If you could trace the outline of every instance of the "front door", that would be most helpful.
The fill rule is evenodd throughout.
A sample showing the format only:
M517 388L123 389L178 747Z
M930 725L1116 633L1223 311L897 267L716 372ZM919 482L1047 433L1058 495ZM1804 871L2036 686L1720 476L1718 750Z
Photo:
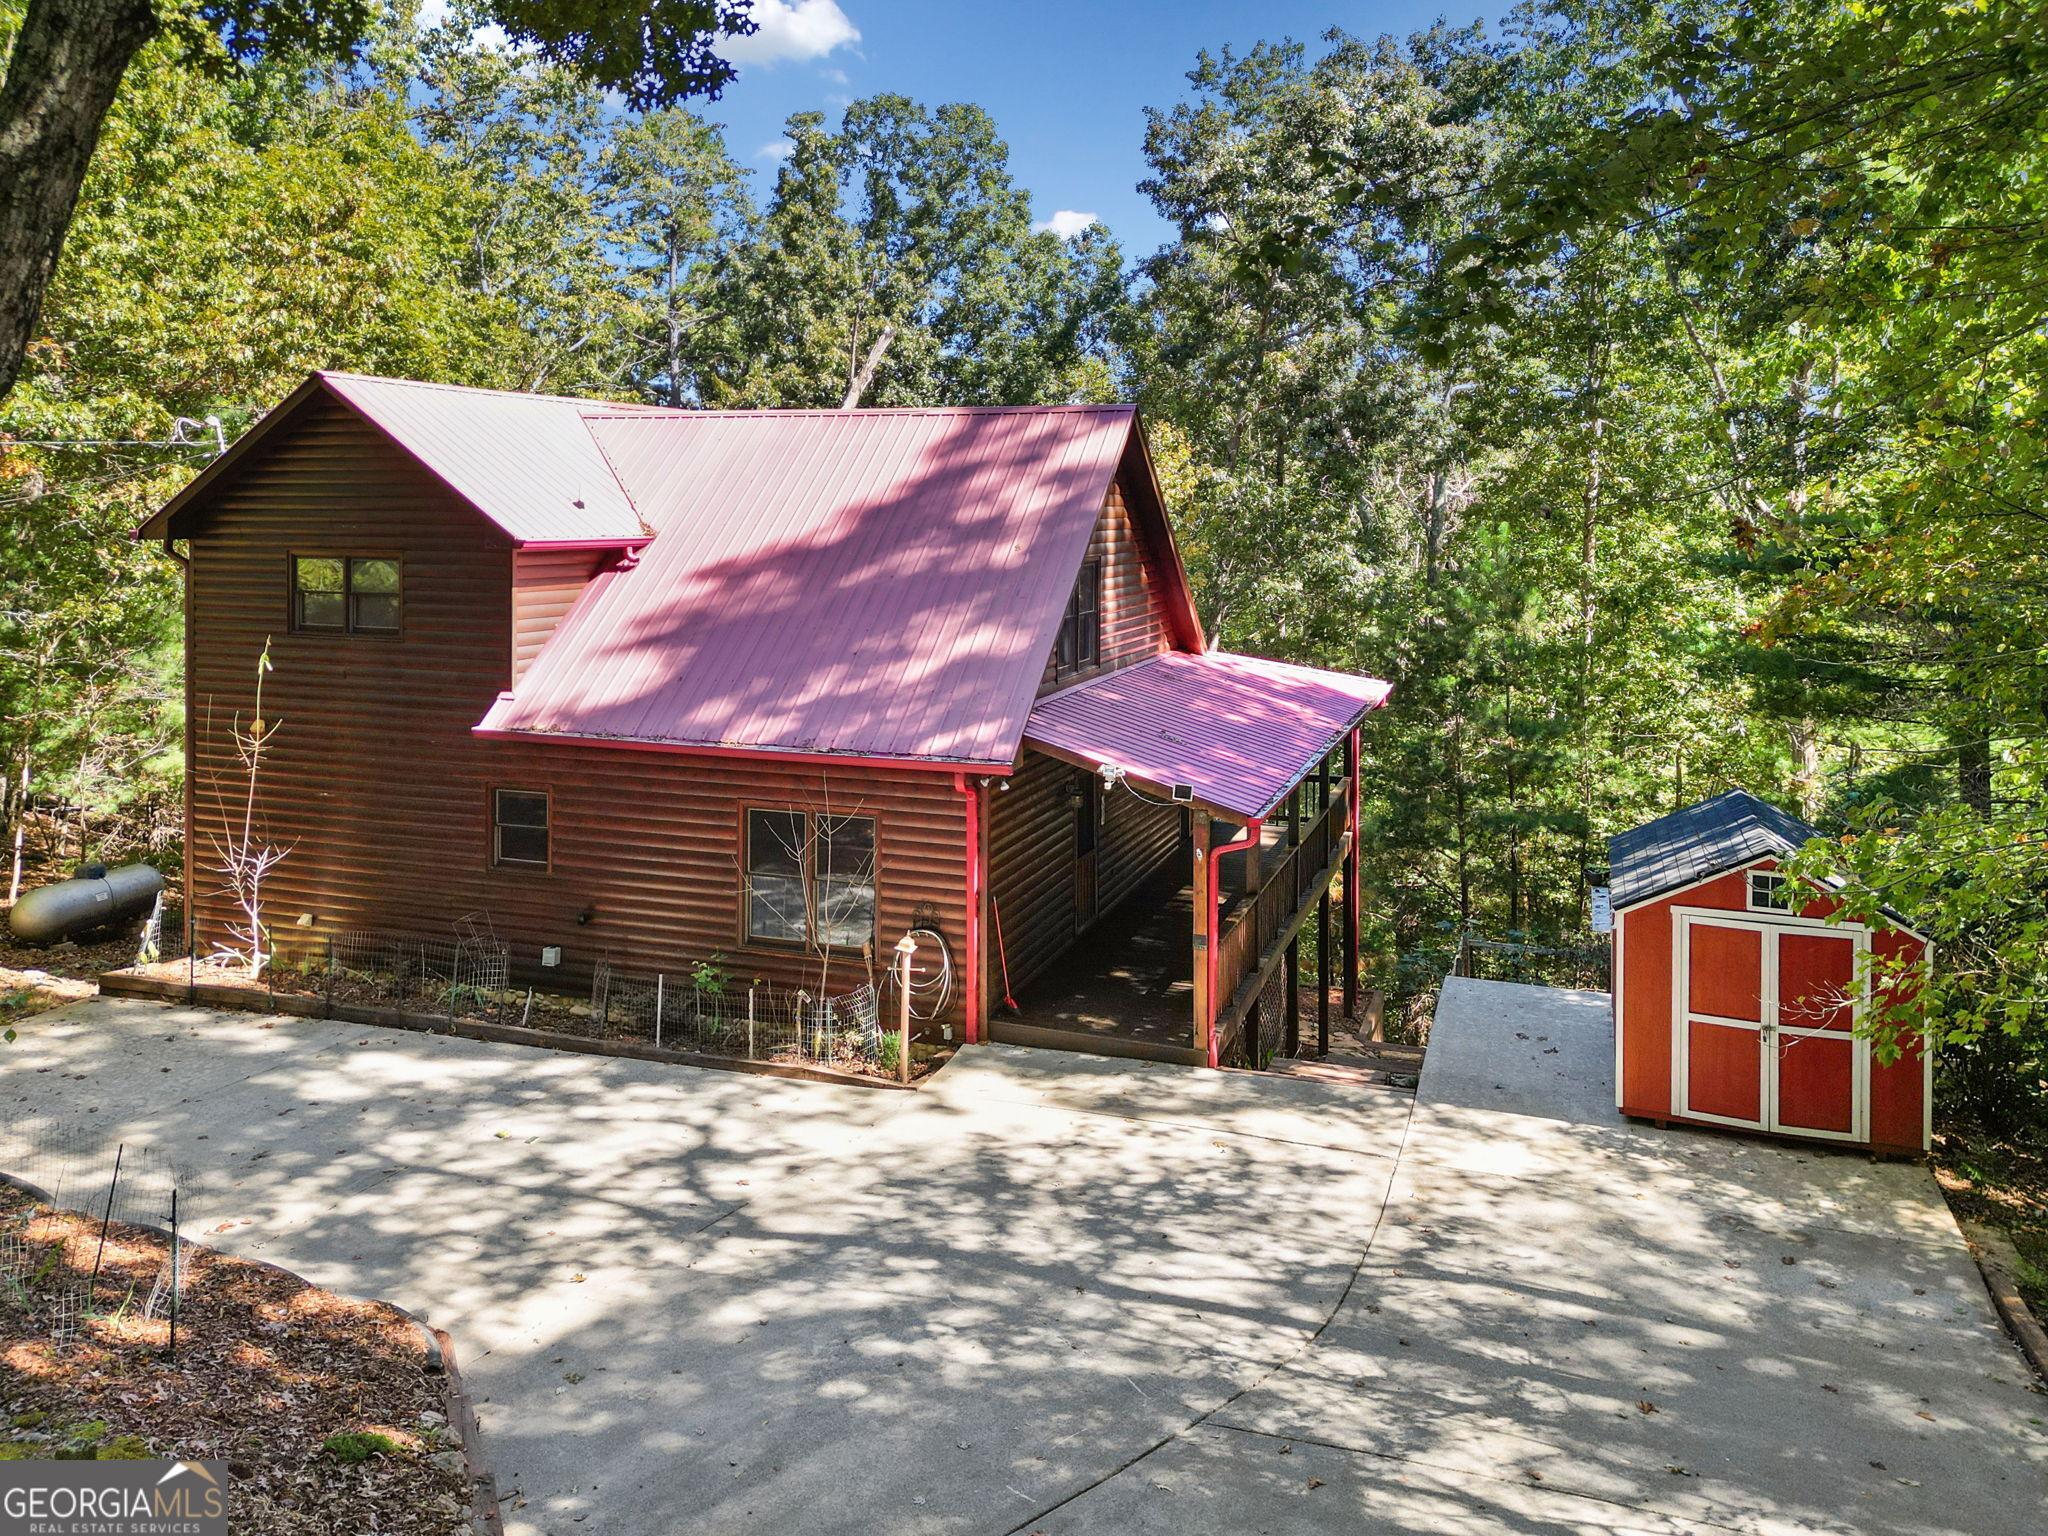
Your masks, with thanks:
M1844 1140L1858 1139L1864 1111L1867 1047L1855 1037L1857 932L1689 914L1681 919L1677 1112L1689 1117L1774 1131Z
M1075 927L1078 932L1090 926L1096 917L1097 897L1097 854L1101 786L1094 774L1082 773L1077 776L1073 798L1075 809L1074 861L1075 867Z

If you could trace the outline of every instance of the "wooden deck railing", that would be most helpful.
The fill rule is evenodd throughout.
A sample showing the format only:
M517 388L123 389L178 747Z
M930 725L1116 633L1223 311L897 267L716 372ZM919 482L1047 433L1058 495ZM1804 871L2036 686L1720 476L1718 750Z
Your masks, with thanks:
M1302 832L1299 841L1262 872L1262 883L1227 920L1218 944L1216 997L1220 1011L1229 1009L1246 979L1259 969L1296 925L1293 920L1321 892L1348 825L1348 785L1333 786L1328 805Z

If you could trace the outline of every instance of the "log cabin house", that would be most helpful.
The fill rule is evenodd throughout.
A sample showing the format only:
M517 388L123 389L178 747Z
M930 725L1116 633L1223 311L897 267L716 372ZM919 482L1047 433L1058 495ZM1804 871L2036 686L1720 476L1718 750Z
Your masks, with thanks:
M251 713L258 655L271 650L263 704L274 734L259 788L262 833L287 854L270 879L267 920L282 942L370 928L445 931L462 914L485 913L524 981L586 978L598 959L675 974L700 961L791 985L837 955L852 978L914 927L941 935L960 985L932 1032L1209 1064L1246 1058L1267 984L1299 978L1305 925L1315 922L1322 967L1356 987L1357 725L1388 693L1381 681L1214 651L1205 644L1140 424L1130 406L716 412L672 410L321 372L311 378L138 530L185 565L188 892L199 946L221 944L235 914L205 865L235 766L232 727Z

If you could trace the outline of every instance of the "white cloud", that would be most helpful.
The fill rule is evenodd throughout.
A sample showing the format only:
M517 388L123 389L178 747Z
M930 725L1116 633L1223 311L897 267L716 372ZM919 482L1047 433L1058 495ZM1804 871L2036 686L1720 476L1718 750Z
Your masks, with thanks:
M1033 228L1038 231L1050 231L1063 240L1071 240L1098 221L1095 213L1069 210L1057 210L1050 218L1034 224Z
M726 38L716 46L723 57L735 64L771 64L789 60L802 61L820 58L860 40L861 34L834 0L756 0L750 13L758 28L751 36Z
M756 151L754 158L758 160L773 161L783 161L791 157L795 147L792 141L786 138L780 138L760 146Z

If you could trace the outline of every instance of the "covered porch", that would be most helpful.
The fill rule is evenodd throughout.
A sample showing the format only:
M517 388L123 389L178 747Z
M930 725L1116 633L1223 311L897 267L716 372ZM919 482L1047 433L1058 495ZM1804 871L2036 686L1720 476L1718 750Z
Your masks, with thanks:
M1034 709L1025 737L1030 752L1066 765L1075 782L1076 843L1093 845L1090 804L1120 796L1180 811L1179 836L1148 873L987 1015L995 1040L1199 1064L1261 1063L1274 1046L1289 1054L1328 1041L1331 986L1339 983L1345 1012L1356 1011L1358 723L1388 692L1378 680L1211 652L1168 655L1049 696ZM1301 1017L1304 947L1312 939L1317 1017ZM1260 1000L1278 992L1274 1018L1261 1017Z

